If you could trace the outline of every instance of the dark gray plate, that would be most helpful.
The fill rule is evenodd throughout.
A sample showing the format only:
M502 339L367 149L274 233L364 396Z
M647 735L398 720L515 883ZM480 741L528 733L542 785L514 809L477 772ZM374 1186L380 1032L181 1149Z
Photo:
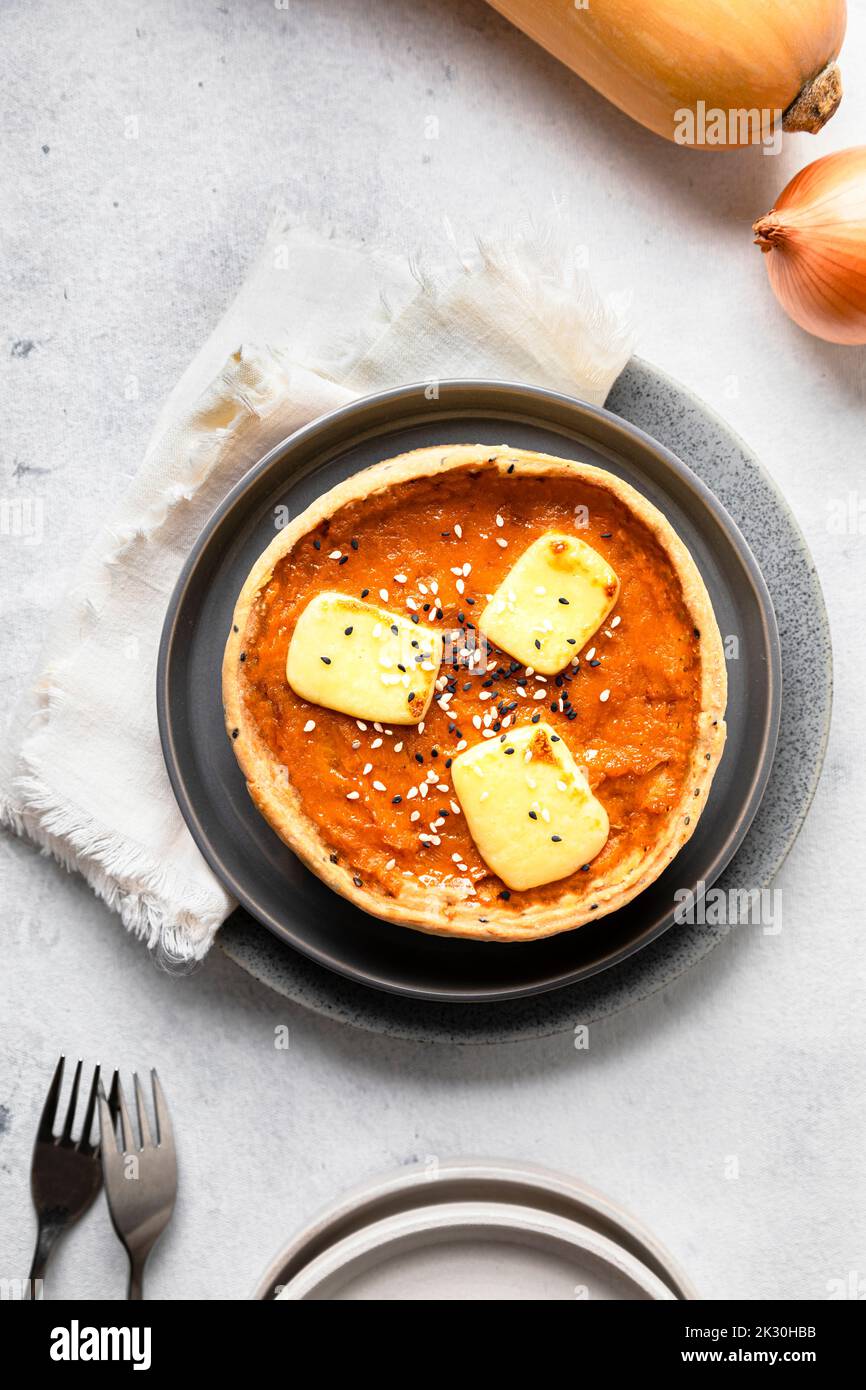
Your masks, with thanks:
M672 924L675 890L713 882L734 857L759 806L771 767L780 711L780 650L771 600L756 563L737 527L703 482L669 451L616 415L555 393L510 383L441 382L437 400L427 400L423 387L409 386L358 401L293 435L251 470L218 510L198 540L170 604L161 647L158 683L160 727L168 769L181 809L202 852L233 895L282 942L355 982L414 997L414 1017L432 1000L450 1005L509 1000L561 989L615 965L658 939ZM421 934L373 919L330 891L301 865L262 819L249 799L223 728L220 694L220 659L236 596L252 564L273 535L274 507L285 505L294 516L341 479L374 462L426 444L449 442L505 443L597 463L629 480L661 508L684 540L705 577L723 635L737 639L737 658L729 662L728 746L699 827L672 867L626 908L576 931L522 946L454 941Z

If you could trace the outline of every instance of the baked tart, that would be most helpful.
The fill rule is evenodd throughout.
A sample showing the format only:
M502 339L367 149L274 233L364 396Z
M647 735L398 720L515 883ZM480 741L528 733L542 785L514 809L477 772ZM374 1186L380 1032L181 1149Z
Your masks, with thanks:
M447 446L421 449L373 466L336 486L278 532L251 571L238 598L223 661L223 695L227 730L255 805L286 844L329 886L374 916L439 935L514 942L552 935L617 910L657 878L695 831L725 744L726 674L721 640L706 587L688 551L659 510L626 482L597 467L503 446Z

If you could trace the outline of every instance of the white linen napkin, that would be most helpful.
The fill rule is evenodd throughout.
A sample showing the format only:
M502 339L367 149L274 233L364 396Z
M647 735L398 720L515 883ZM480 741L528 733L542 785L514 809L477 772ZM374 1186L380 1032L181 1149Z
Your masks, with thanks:
M460 256L453 238L436 267L360 247L296 224L283 212L275 217L260 257L232 305L177 385L162 411L140 471L116 516L103 527L81 561L73 588L51 628L37 671L25 690L0 759L0 821L80 873L131 929L171 964L202 958L234 904L196 849L174 800L162 759L155 709L155 667L164 612L184 560L204 523L230 488L269 448L312 419L360 394L408 382L474 376L528 381L602 403L631 351L624 304L601 300L578 265L577 250L561 226L476 243L470 256Z

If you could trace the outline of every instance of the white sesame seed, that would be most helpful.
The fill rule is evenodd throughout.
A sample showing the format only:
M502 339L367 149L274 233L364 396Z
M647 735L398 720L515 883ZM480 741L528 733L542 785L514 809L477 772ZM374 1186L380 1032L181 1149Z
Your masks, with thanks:
M496 540L497 545L501 548L507 548L508 542L505 538L501 537L497 537Z
M380 737L378 737L372 741L370 746L372 750L374 750L382 746L384 740Z
M419 791L422 799L426 797L428 793L428 784L425 782L419 785Z
M387 861L385 866L386 870L390 870L395 867L396 861L393 857Z
M452 800L449 802L452 813L455 815L459 815L461 812L459 804Z
M357 791L353 791L348 793L346 799L351 801L358 800L361 794Z
M611 620L610 625L611 629L614 629L619 626L621 622L621 618L618 616L616 616Z
M456 582L456 588L458 593L462 595L465 590L465 584L463 579L459 578Z
M585 761L589 761L595 759L598 754L598 750L593 749L589 749L585 751L584 756Z
M461 739L456 746L456 751L461 751L467 747L467 743L465 739Z
M311 732L316 728L316 723L314 719L309 719L304 726L304 732L307 733Z
M457 864L458 869L462 872L468 872L468 866L462 861Z
M394 744L394 752L398 753L402 751L404 745L402 740Z
M354 749L358 749L361 745L361 741L356 739L352 741L351 747Z
M596 649L594 646L588 650L585 659L588 661L590 661L595 657Z
M439 589L437 580L432 580L430 584L430 590L434 595L438 595Z
M418 795L417 787L413 786L409 788L406 794L407 800L410 800L414 798Z
M364 766L362 773L362 775L368 775L372 771L373 763L367 762Z
M454 852L451 857L453 863L460 863L462 857L459 852Z
M456 524L454 527L454 532L458 539L462 539L463 533L462 528L460 524Z
M496 737L496 731L490 728L486 728L482 730L482 737L487 738Z
M329 553L329 558L333 560L339 560L342 556L342 552L338 549L337 549Z
M422 594L427 594L428 590L427 586L423 583L419 582L418 586L419 590Z
M387 602L389 597L388 590L383 588L379 590L379 595L382 600L383 601Z
M495 519L497 527L504 527L504 521L503 517L499 514L497 514Z
M437 786L437 790L443 794L447 794L450 790L450 786L446 783L438 783Z
M356 720L356 725L362 732L367 730L367 724L360 720Z
M419 734L423 734L425 727L425 721L421 720L417 727Z
M421 816L421 812L415 809L410 816L410 821L414 823L418 821Z
M523 698L525 698L527 694L525 687L518 685L516 688L516 693Z
M546 697L546 691L543 689L536 689L533 694L533 700L537 701L542 700Z
M493 698L492 691L481 691L479 694L479 700L484 701L489 700Z
M394 581L399 584L405 584L407 581L407 576L401 573L394 575Z
M601 692L599 698L601 702L607 702L609 698L611 693L609 689L605 689L605 690Z
M471 572L472 567L470 562L465 562L462 568L462 573L464 577L468 577Z
M372 784L374 789L380 792L385 792L387 789L385 785L381 781L375 780Z
M407 597L406 601L406 605L410 610L414 611L418 611L418 606L415 600L411 597Z
M476 714L472 718L473 726L477 729L481 729L481 720L480 716Z

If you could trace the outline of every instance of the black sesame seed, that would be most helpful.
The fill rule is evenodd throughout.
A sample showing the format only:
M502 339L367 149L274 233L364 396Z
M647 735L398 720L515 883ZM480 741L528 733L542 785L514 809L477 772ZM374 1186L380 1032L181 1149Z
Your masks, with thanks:
M402 796L398 794L392 798L392 804L396 805L400 804L402 800Z
M317 539L313 539L313 546L318 552L321 548L321 541Z
M326 656L321 656L321 660L323 664L330 665L332 660Z
M557 843L561 842L562 837L558 835L552 835L551 838L552 842Z
M550 736L552 742L556 742L560 741L560 736L554 734Z
M504 749L505 755L511 755L515 753L514 747L509 747Z
M422 606L424 612L428 612L431 606L430 602L425 602Z
M239 630L239 629L237 625L233 625L233 632L238 634Z
M471 681L466 681L462 687L463 691L469 691L472 687Z
M413 703L416 697L416 692L409 692L407 699L407 703Z
M609 533L601 533L601 538L606 539L607 539L611 538L612 534L612 533L607 532Z
M344 565L348 560L348 555L344 555L339 558L338 565Z
M700 630L697 626L693 628L693 633L696 638L700 638L701 634Z
M355 886L360 888L364 884L360 876L353 876L353 882Z
M571 645L575 645L577 640L572 637L573 638L568 638L566 639L568 644Z
M507 469L507 473L509 474L513 473L515 467L514 463L511 463Z
M440 534L444 538L450 538L451 533L449 532L451 531L444 531Z
M344 631L344 635L348 636L352 634L353 630L353 626L348 626Z
M361 590L361 598L363 599L368 596L370 591L368 587Z
M588 872L590 868L590 864L584 864L581 868L582 873L583 872Z
M530 810L528 814L530 819L537 820L537 812Z
M466 599L466 603L471 606L475 605L476 601L474 598L468 597Z
M551 712L557 712L559 708L559 704L557 700L553 702L551 702L550 707Z
M531 724L537 724L540 720L540 713L536 712L531 719Z
M236 739L239 735L239 729L235 727L232 731L232 739Z
M541 642L539 639L535 639L534 644L536 648L536 649L540 650L541 648Z
M423 764L424 760L423 756L420 752L416 752L414 756L417 763Z
M416 624L420 621L418 615L414 612L411 616L411 621Z
M441 608L437 610L435 614L436 618L440 620L444 617L444 613Z
M397 624L390 625L390 630L393 635L398 635L399 630Z
M498 894L499 898L505 901L509 901L511 895L509 890L505 889Z
M357 538L352 538L350 542L351 546L353 550L357 551L359 547L359 542Z
M600 659L595 658L589 662L590 666L594 668L600 665Z
M336 853L329 855L329 859L332 864L336 864L338 861L338 855Z
M436 758L439 756L439 752L438 747L433 747L431 750L431 757Z
M241 653L239 659L242 663L246 661L246 653Z
M567 598L560 596L558 600L559 604L567 606L569 605L569 601Z
M444 766L447 768L450 768L452 764L453 759L450 757L445 760Z

